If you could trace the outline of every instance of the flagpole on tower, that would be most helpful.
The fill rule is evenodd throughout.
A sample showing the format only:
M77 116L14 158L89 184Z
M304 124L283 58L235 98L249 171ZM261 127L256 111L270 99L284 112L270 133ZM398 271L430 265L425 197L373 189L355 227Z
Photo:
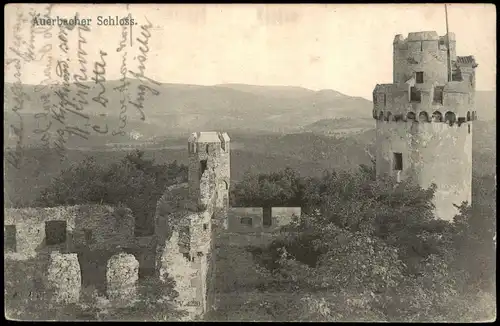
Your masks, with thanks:
M447 49L447 59L448 77L448 81L451 82L452 80L452 68L450 50L450 41L449 32L448 17L447 4L444 4L445 8L446 28Z

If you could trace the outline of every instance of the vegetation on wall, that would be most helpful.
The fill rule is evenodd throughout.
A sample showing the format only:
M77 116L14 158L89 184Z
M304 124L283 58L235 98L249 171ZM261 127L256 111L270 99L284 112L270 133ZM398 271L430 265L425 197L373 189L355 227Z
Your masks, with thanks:
M144 236L154 234L154 216L157 203L167 187L175 183L187 181L187 166L179 165L176 161L168 164L156 165L153 159L145 159L142 151L136 151L129 154L122 160L107 167L98 164L94 158L90 157L81 162L74 164L62 171L60 175L52 180L51 184L44 190L36 201L35 206L50 207L66 205L93 204L125 205L131 209L136 221L135 232L137 236Z

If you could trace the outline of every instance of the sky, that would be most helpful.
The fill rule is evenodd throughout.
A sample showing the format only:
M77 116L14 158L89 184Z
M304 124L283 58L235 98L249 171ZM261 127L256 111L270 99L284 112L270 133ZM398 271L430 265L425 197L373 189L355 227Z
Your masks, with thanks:
M237 4L176 5L172 4L133 4L129 5L103 4L94 5L58 4L51 8L50 18L72 18L78 10L81 18L91 18L90 31L85 32L87 42L84 46L91 72L94 62L101 60L100 51L106 52L106 79L121 79L122 54L116 52L122 36L122 26L97 26L98 17L123 17L130 13L137 23L132 29L133 38L140 37L141 25L151 23L150 34L144 75L160 82L208 85L227 83L239 83L259 85L299 86L315 90L332 89L348 95L370 98L376 83L392 83L392 43L395 35L418 31L437 31L440 36L446 33L444 4L374 4L370 5L308 4L281 5ZM5 56L9 63L4 65L6 81L13 82L19 79L22 83L36 84L47 78L45 70L49 69L50 78L55 79L56 60L69 59L70 70L75 74L80 68L77 58L78 35L75 29L68 37L68 55L59 50L58 28L54 27L45 40L43 34L36 34L33 45L36 53L46 44L52 44L52 50L38 61L22 62L19 73L12 62L17 56L11 48L27 49L27 43L30 39L30 10L43 15L48 5L30 5L10 4L5 7ZM457 55L474 55L479 65L477 69L477 90L496 90L496 10L493 4L449 4L449 29L457 35ZM138 71L139 42L133 40L127 61L128 69ZM15 28L20 16L26 18L20 30ZM49 53L54 63L49 63Z

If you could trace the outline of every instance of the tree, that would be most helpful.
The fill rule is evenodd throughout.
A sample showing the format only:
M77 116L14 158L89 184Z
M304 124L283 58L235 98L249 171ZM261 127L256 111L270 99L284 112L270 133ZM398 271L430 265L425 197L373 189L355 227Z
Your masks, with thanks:
M151 235L154 231L154 218L157 202L164 192L165 188L175 183L187 181L187 167L174 162L169 164L155 165L153 160L145 159L143 151L136 151L129 154L122 160L112 164L107 168L97 164L94 158L90 157L79 163L75 163L67 169L61 172L41 194L36 203L37 206L50 207L65 205L92 204L124 205L130 208L135 216L136 224L136 235Z
M296 171L290 168L286 168L282 171L268 174L261 174L257 175L249 173L246 173L243 179L240 183L236 184L231 193L231 201L233 206L267 207L280 206L302 206L302 200L305 185L304 180Z

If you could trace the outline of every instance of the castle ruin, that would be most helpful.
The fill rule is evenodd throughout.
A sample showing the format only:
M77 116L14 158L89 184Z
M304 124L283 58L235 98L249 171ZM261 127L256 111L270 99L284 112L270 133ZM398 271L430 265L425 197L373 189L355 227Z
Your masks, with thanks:
M407 38L397 34L393 43L393 84L377 84L373 92L373 117L376 121L376 167L377 177L391 177L397 180L412 180L425 189L434 183L437 187L434 200L436 216L441 219L452 220L458 211L454 204L459 205L464 201L471 203L472 164L472 131L473 121L477 119L474 102L475 88L475 68L478 66L473 56L457 56L455 35L451 33L441 37L435 31L409 33Z

